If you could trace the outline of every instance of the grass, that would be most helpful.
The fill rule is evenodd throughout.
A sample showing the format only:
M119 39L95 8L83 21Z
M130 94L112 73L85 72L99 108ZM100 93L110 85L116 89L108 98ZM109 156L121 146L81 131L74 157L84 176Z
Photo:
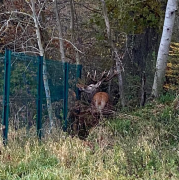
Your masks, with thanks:
M90 180L134 180L138 179L151 180L165 180L170 179L175 180L179 179L179 120L177 110L173 110L171 98L165 97L148 104L144 108L140 108L130 113L119 113L115 119L107 120L95 128L91 130L90 134L85 142L77 138L73 138L62 132L55 132L51 135L43 138L39 143L35 136L28 139L19 136L23 134L18 132L18 138L11 131L9 134L9 142L5 148L2 144L2 140L0 140L0 180L14 180L18 179L29 180Z

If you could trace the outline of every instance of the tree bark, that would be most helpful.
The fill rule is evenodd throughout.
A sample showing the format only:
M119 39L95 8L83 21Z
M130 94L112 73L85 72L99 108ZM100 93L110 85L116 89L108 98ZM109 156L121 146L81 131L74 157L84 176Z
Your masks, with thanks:
M50 132L53 126L53 116L52 107L50 91L48 82L47 71L47 67L46 62L44 57L43 64L43 79L44 85L46 96L47 106L49 118L50 124ZM31 0L32 8L34 23L35 24L37 40L40 53L40 56L44 56L44 49L42 44L41 35L37 19L37 16L35 10L35 5L34 0Z
M59 40L60 48L61 58L62 62L65 62L65 57L64 46L63 41L62 28L60 18L59 12L58 14L57 0L54 0L54 9L56 17L57 22L57 26L59 35Z
M70 4L71 16L71 21L70 25L71 33L71 40L74 45L75 39L75 28L74 24L75 18L74 16L75 12L74 4L74 0L70 0ZM80 60L79 53L78 51L74 52L76 53L76 64L79 65L80 64Z
M167 64L168 54L169 54L169 50L172 34L174 23L175 17L175 13L177 9L177 0L168 0L167 6L166 9L164 24L163 29L161 40L159 48L157 60L156 65L156 69L153 86L152 89L152 94L154 97L158 97L162 89L164 80L165 72Z
M73 0L70 0L70 4L71 16L70 26L71 34L71 40L73 44L75 39L74 36L74 4Z
M125 105L125 100L123 88L123 83L122 72L121 68L122 64L121 63L121 59L119 55L116 47L115 46L114 42L112 40L111 34L111 30L109 21L108 17L107 12L105 1L106 0L101 0L103 14L106 26L107 33L109 42L110 42L111 47L115 55L116 65L116 67L118 74L119 89L121 102L122 107L126 106Z

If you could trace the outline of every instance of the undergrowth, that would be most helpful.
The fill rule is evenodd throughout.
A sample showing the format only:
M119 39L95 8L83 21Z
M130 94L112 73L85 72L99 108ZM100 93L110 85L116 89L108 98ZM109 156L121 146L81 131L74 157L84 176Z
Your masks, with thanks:
M179 124L178 111L172 107L172 100L168 96L149 103L144 107L131 112L123 112L118 114L115 119L108 119L95 128L91 130L87 139L83 141L76 137L73 138L62 132L58 132L54 130L52 134L43 138L40 143L35 136L30 138L20 138L22 134L18 132L18 137L10 131L8 144L5 148L0 140L0 180L14 180L18 179L31 180L81 180L132 180L138 179L151 180L156 180L179 179Z

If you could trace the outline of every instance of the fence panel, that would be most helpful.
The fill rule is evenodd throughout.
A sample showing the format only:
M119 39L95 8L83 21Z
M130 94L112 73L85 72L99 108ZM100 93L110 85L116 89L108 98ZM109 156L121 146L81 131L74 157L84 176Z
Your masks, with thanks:
M55 127L60 128L62 124L61 124L63 117L63 107L64 89L64 72L63 63L59 61L51 60L46 60L47 72L48 83L50 91L50 95L52 104L53 115L54 119ZM43 94L42 99L42 129L44 130L48 130L49 128L49 123L50 125L48 114L46 101L46 97L44 89L44 84L42 94Z
M38 74L38 57L32 56L27 56L24 54L16 53L12 53L11 58L11 68L10 89L10 98L9 96L10 104L10 110L9 121L10 127L16 130L20 129L24 131L24 135L26 135L32 133L34 134L36 129L35 127L37 115L37 108L36 104L37 100ZM33 131L29 131L33 126Z
M65 131L67 128L67 119L68 111L71 107L70 105L68 108L68 102L73 103L75 102L78 92L76 86L77 80L81 74L81 65L78 66L53 60L43 60L43 57L33 56L29 56L25 54L12 52L6 51L6 55L9 52L9 57L6 58L11 61L10 66L8 66L3 55L0 55L0 69L3 73L5 68L8 76L1 74L0 88L1 98L1 105L0 110L1 114L6 114L3 110L6 106L6 100L2 98L3 96L3 92L4 90L4 98L8 96L5 94L9 91L9 106L10 114L7 115L7 119L10 126L10 132L20 130L24 136L35 135L36 131L41 139L41 132L46 132L49 128L50 123L49 120L47 107L45 90L43 80L43 75L42 73L46 73L49 87L53 113L54 121L56 128L61 128L62 126ZM43 72L43 62L45 62L47 67L47 71ZM8 88L8 83L4 84L5 82L3 76L6 78L10 85ZM2 119L6 116L1 116ZM36 123L37 125L37 132L36 129ZM3 85L5 87L3 90Z

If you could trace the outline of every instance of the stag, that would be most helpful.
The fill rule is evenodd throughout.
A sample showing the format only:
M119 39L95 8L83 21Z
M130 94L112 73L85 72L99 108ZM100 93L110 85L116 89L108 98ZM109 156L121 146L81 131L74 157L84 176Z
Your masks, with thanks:
M109 94L105 92L99 92L98 90L100 86L103 82L107 82L113 78L117 73L115 70L112 75L110 72L106 72L106 71L102 72L101 76L98 80L96 77L96 70L93 76L89 73L88 73L87 77L89 78L92 83L88 85L87 85L80 83L76 85L79 89L79 90L88 94L88 101L90 102L90 106L84 104L80 102L82 101L76 101L76 103L71 110L69 115L69 119L71 119L71 128L70 133L72 133L72 136L77 135L78 135L78 137L83 139L84 138L88 136L88 132L91 128L96 126L103 117L103 115L107 115L115 113L114 112L111 107L109 101Z
M105 92L98 92L98 89L103 82L107 82L112 79L116 74L117 76L117 71L114 71L112 75L111 75L109 70L109 72L103 71L99 80L96 79L96 70L93 76L89 73L87 75L93 83L89 85L79 84L77 84L78 89L83 92L87 92L85 93L89 94L89 100L91 103L91 109L92 115L99 113L100 115L100 119L102 119L103 115L104 113L105 115L105 106L106 108L108 104L109 106L109 94ZM108 110L108 114L110 112L112 112Z

